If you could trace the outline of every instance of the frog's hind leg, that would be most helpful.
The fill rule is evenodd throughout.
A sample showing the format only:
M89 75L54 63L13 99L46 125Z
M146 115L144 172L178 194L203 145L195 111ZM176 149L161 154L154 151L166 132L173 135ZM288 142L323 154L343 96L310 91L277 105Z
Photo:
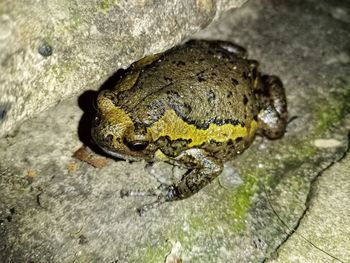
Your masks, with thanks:
M287 110L287 106L285 94L281 80L277 76L272 76L264 75L261 80L262 84L261 105L262 110L259 112L258 117L259 122L258 133L267 137L271 139L276 139L281 137L285 132L287 121L288 115Z

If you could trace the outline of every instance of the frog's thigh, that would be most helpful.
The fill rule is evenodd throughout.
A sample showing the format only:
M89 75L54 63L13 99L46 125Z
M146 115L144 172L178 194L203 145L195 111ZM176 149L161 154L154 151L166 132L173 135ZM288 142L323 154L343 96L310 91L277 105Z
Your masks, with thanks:
M176 159L176 162L192 168L188 173L184 175L182 179L177 183L169 187L166 198L168 202L169 201L184 199L191 196L199 191L208 184L222 172L223 166L222 161L208 156L204 150L198 149L189 149L180 154Z
M259 122L259 128L258 133L259 133L271 139L279 138L284 134L286 126L288 113L287 112L287 108L286 99L282 83L278 77L274 76L269 76L265 75L262 79L263 85L263 91L265 98L262 98L263 102L263 108L260 112L258 116Z
M283 85L280 79L276 76L263 75L262 79L262 83L267 94L267 95L270 99L271 100L274 107L282 119L287 120L287 106L285 92Z

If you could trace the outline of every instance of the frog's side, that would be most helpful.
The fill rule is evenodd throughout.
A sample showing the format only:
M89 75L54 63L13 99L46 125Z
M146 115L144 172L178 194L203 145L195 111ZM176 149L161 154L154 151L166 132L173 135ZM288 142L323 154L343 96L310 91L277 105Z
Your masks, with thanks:
M287 116L286 98L282 84L278 78L273 76L262 76L257 69L258 62L246 59L244 52L232 44L220 41L202 41L194 40L163 53L146 57L132 64L113 90L103 91L99 94L97 101L98 112L92 130L93 137L97 144L109 154L126 159L144 159L148 161L165 161L190 169L177 184L166 186L159 196L160 201L172 201L186 198L197 192L222 172L223 162L243 152L253 140L256 133L272 139L281 137L285 131Z

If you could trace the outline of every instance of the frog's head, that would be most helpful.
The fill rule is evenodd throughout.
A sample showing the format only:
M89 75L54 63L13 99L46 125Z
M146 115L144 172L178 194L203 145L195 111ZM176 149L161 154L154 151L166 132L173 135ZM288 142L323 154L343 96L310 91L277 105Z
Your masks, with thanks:
M150 136L145 129L135 124L126 111L117 106L113 102L113 93L109 91L102 91L97 98L97 113L93 122L92 129L92 136L94 140L100 148L110 155L119 158L130 160L148 159L153 155L154 151L151 143L150 142Z

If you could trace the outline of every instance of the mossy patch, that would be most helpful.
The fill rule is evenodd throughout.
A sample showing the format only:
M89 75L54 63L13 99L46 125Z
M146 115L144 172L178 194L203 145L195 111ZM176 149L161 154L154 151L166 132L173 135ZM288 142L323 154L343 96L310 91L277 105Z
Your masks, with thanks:
M326 99L325 98L321 104L319 99L314 106L314 112L316 124L315 127L316 134L319 135L325 132L331 128L340 121L348 114L350 114L350 82L346 82L343 86L337 88L336 91L331 91Z
M146 247L144 255L142 259L138 258L135 262L142 262L149 263L160 262L164 262L165 260L166 255L170 252L171 246L170 248L170 243L166 244L166 242L163 244L161 244L156 246L152 245L154 246L149 245Z
M76 63L68 63L68 62L64 64L59 66L58 65L54 65L48 70L48 74L53 75L53 77L59 81L61 83L65 81L67 77L67 75L73 72L79 68L79 65Z
M229 192L228 196L229 200L229 210L228 214L231 219L234 223L231 225L231 229L234 233L238 233L245 229L245 220L248 212L251 207L252 203L252 198L256 192L256 184L257 182L256 177L259 177L248 173L242 176L245 183L239 187L236 191Z
M245 183L236 189L228 190L220 188L216 185L209 190L214 192L220 196L214 202L205 204L205 208L200 209L206 213L185 214L183 224L175 224L168 229L163 235L164 240L174 240L180 242L185 253L200 259L201 255L191 255L193 249L201 243L211 240L212 244L206 254L207 259L219 249L215 243L215 240L219 240L228 235L238 236L245 231L247 222L247 217L253 207L256 203L256 199L264 190L264 188L273 189L284 180L289 180L288 172L296 170L305 162L311 162L313 158L317 155L317 148L311 144L311 140L299 139L295 138L288 138L294 141L293 145L284 144L279 150L281 154L286 153L277 160L276 158L267 158L256 160L256 155L252 155L247 158L243 158L240 163L245 167L241 176ZM167 254L170 250L168 242L156 247L149 245L146 250L144 262L162 262ZM304 183L296 179L295 185L291 182L291 191L298 192ZM218 226L220 226L225 235L218 230ZM309 180L306 177L301 180Z
M98 9L103 11L107 11L115 4L116 0L101 0L103 1L99 1L98 5Z
M69 15L70 25L72 29L76 29L81 25L82 21L82 16L81 12L78 7L74 6L69 8Z

